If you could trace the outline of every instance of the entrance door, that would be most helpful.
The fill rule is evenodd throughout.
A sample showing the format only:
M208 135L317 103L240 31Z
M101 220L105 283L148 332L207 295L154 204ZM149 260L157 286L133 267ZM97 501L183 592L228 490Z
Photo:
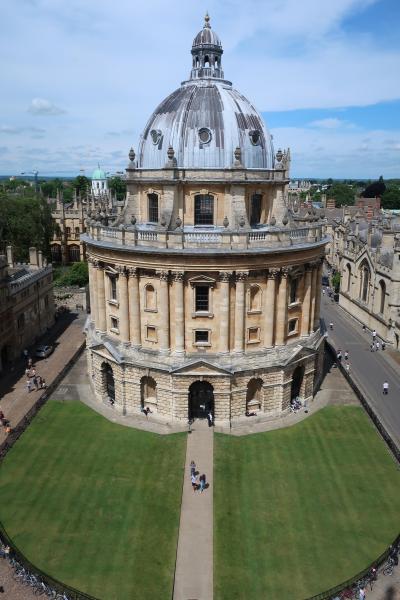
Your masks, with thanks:
M293 400L299 397L304 374L304 366L298 366L294 371L292 376L291 395L291 400Z
M214 399L213 388L210 383L197 381L192 384L189 389L189 419L205 418L210 411L214 413Z

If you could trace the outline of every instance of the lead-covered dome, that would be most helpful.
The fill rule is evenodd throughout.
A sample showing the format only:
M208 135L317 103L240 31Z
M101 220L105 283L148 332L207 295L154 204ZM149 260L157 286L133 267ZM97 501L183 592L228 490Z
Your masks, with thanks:
M190 79L185 82L159 105L151 116L141 137L138 156L138 168L155 169L163 168L167 161L167 152L169 145L174 149L177 166L184 168L232 168L235 161L235 150L240 147L240 161L244 168L273 168L273 152L270 134L266 128L262 118L253 105L224 78L221 64L222 46L218 37L211 29L208 15L206 15L204 29L195 37L192 48L192 68Z

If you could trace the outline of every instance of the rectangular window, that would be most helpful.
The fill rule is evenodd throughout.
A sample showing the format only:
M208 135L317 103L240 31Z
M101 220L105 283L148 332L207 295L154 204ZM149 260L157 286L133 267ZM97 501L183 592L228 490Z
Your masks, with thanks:
M298 281L297 279L293 279L290 283L290 302L291 304L296 302L297 300L297 293Z
M147 341L153 342L157 342L157 337L156 328L153 326L147 326L146 329L146 337Z
M118 319L114 317L111 317L111 329L116 330L118 330Z
M114 277L110 277L110 299L113 300L117 300L117 287L116 278Z
M196 330L195 333L195 344L209 344L209 331L205 330Z
M296 332L297 330L297 324L298 320L297 319L293 319L288 322L288 332L291 333Z
M259 335L259 331L260 331L258 327L253 327L248 329L248 343L255 343L260 341Z
M21 314L20 314L17 320L17 324L19 330L20 329L24 328L25 320L24 313L23 313Z
M195 308L196 312L209 312L209 286L202 286L200 285L195 287Z
M208 195L195 195L195 204L194 225L213 225L214 221L213 211L214 205L214 200L213 196L206 194Z
M158 196L155 194L148 194L148 221L152 223L158 223Z

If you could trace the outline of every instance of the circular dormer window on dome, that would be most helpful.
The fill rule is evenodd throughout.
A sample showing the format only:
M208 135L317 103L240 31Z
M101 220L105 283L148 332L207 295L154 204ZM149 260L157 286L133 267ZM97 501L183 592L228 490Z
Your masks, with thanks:
M210 129L206 128L202 128L200 129L199 129L198 133L201 144L207 144L211 142L212 136Z
M251 143L255 146L260 145L261 141L261 134L259 130L253 130L249 132L249 134Z
M158 144L161 138L162 134L162 132L158 129L152 129L150 132L151 139L153 144L156 145Z

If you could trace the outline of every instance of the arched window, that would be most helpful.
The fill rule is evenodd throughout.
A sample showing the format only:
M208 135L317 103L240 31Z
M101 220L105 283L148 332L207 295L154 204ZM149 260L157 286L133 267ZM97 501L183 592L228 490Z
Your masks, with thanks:
M51 252L52 262L61 262L61 246L57 244L53 244L51 247Z
M261 220L261 208L262 194L253 194L250 199L250 224L252 227L260 224Z
M80 260L80 249L78 245L73 244L73 245L68 246L69 262L79 262Z
M248 290L248 308L249 312L255 312L261 310L261 301L262 293L260 287L257 285L251 285Z
M346 268L347 283L347 287L346 291L349 292L350 292L351 280L351 267L349 263L347 263Z
M382 315L384 312L385 306L386 286L385 282L382 279L379 283L380 293L380 311L379 311Z
M158 223L159 217L158 195L153 193L149 193L151 194L148 194L148 221L152 223Z
M298 281L297 279L291 279L290 283L289 296L289 303L291 304L297 302Z
M115 384L112 367L109 363L102 363L101 369L102 375L102 384L103 390L108 401L113 405L115 402Z
M146 376L141 378L141 408L149 407L153 411L157 410L157 383L151 376Z
M206 67L210 67L210 61L209 56L205 56L204 61L204 66Z
M200 194L195 196L194 225L213 225L214 221L214 199L212 195L206 194Z
M156 311L157 309L156 292L154 286L151 284L147 284L145 287L145 310L150 311Z
M252 379L247 383L246 402L246 412L260 411L262 407L263 393L263 381L260 379Z
M368 264L365 262L363 262L360 268L360 275L361 279L360 282L360 297L363 302L368 302L368 297L370 277L370 272Z

